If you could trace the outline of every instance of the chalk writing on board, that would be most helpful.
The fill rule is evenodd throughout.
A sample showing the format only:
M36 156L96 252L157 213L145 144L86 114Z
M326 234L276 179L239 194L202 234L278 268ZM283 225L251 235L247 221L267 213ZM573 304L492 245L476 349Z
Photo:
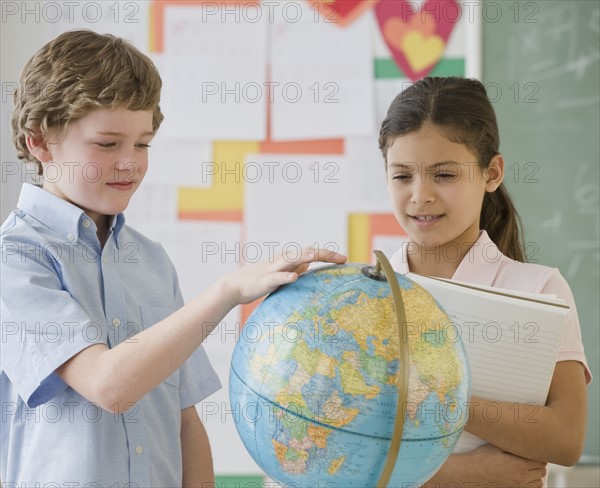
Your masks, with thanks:
M562 211L558 209L555 209L553 215L549 218L541 221L540 226L543 229L548 229L551 233L555 235L559 233L561 229L562 221Z
M517 78L522 80L534 74L536 81L558 77L573 72L576 80L584 77L587 70L600 59L600 54L596 46L580 46L579 28L577 24L578 7L576 2L561 2L555 7L542 10L540 23L528 25L528 29L519 29L512 38L509 56L510 68ZM589 26L589 30L596 31L598 20L591 18ZM535 62L529 64L521 61L526 58L538 58ZM552 49L542 49L542 46L552 46Z
M591 17L590 15L590 20L588 24L588 28L593 32L596 33L600 33L600 8L596 8L592 13Z

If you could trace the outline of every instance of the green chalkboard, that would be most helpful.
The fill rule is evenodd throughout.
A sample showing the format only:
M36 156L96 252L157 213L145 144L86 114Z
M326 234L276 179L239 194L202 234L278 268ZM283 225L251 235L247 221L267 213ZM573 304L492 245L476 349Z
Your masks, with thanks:
M529 261L558 267L570 284L576 301L587 358L595 380L589 388L589 421L585 451L588 457L599 455L600 412L599 389L600 326L599 303L600 291L599 210L599 136L600 132L599 115L600 2L596 1L485 1L482 8L483 28L483 80L494 103L500 127L501 149L506 161L506 182L523 220Z

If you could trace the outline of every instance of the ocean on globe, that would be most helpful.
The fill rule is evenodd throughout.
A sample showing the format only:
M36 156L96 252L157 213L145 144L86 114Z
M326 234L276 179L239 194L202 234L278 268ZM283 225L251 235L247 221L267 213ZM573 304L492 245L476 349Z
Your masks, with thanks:
M398 402L399 369L409 367L408 395L400 450L388 487L415 488L430 478L449 456L465 425L470 391L470 374L466 354L459 334L452 334L451 320L428 292L404 276L396 273L405 309L409 359L408 365L400 363L398 323L388 281L376 280L364 274L365 264L351 264L320 267L303 275L295 282L281 287L267 297L248 318L233 354L229 387L231 406L240 414L235 416L236 427L248 452L267 475L284 486L295 487L374 488L378 482L390 447Z

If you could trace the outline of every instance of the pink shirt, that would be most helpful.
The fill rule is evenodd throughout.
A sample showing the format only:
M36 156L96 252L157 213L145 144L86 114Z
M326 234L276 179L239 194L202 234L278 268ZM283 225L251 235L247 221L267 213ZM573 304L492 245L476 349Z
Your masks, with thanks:
M567 318L566 327L559 350L557 362L571 360L578 361L584 366L586 381L589 385L592 378L585 356L578 317L574 299L568 284L560 273L558 269L536 264L517 262L503 255L495 244L490 239L486 231L481 231L479 238L462 260L451 279L482 285L522 291L532 293L552 294L565 300L570 305L570 312ZM408 246L404 245L392 256L390 263L397 273L405 274L409 272L407 253Z

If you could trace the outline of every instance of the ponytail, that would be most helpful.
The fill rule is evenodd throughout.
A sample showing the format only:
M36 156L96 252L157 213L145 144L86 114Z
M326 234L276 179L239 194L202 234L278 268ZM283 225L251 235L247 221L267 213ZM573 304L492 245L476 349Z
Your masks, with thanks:
M526 262L525 248L522 236L522 225L521 220L515 208L511 198L503 182L494 192L486 192L484 198L480 218L480 228L486 230L490 238L497 246L504 255L516 261Z
M476 154L480 168L484 170L488 167L493 157L499 153L499 135L495 113L482 83L477 80L452 77L427 77L418 81L399 94L392 102L380 129L379 144L387 167L387 152L397 136L418 130L426 121L442 129L452 141L466 146ZM525 261L525 252L519 216L505 186L501 184L494 192L485 194L480 219L480 229L486 230L490 238L507 257L519 261Z

